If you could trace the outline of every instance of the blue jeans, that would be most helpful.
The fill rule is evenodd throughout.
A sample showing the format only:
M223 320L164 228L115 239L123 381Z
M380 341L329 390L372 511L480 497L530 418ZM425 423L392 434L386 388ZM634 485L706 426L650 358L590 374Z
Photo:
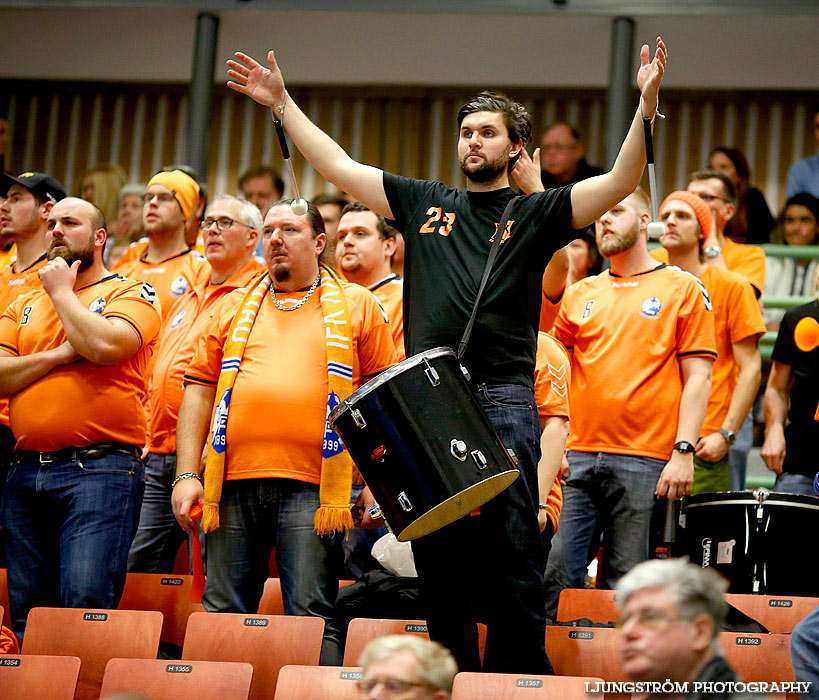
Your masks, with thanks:
M816 496L813 486L813 478L802 474L784 472L777 477L773 491L778 492Z
M319 504L319 486L293 480L268 478L225 481L220 504L220 527L206 535L209 567L202 604L207 611L257 613L265 582L269 576L269 559L274 548L281 582L285 615L319 616L325 620L325 641L320 662L325 665L341 665L341 645L333 614L342 562L341 536L318 536L314 530L314 517Z
M481 507L479 515L465 517L442 529L413 541L412 546L431 638L450 648L462 672L480 670L475 622L484 622L488 629L483 670L494 672L552 674L553 670L545 651L545 622L543 588L546 553L537 520L538 487L537 466L540 456L540 427L532 389L519 385L479 385L475 395L506 447L513 450L518 460L520 477L500 494Z
M603 532L603 569L597 579L602 582L601 588L614 588L617 580L635 565L647 559L649 552L649 528L654 502L654 490L666 461L640 456L569 451L569 476L563 487L563 507L558 531L553 540L546 573L546 615L555 619L560 591L566 588L583 588L589 551L595 532Z
M817 607L795 627L790 637L790 651L795 680L799 682L811 682L812 686L808 694L799 694L802 699L819 700L819 607Z
M175 476L177 462L175 453L165 454L149 453L145 465L146 483L137 532L133 541L128 559L128 570L132 572L149 573L171 573L174 569L176 555L180 547L188 538L175 519L171 504L171 484Z
M42 464L38 460L18 457L10 469L3 500L4 523L7 529L8 585L13 630L22 637L30 608L40 606L63 607L116 608L124 586L128 552L137 524L144 485L144 465L139 459L125 454L114 453L98 459L58 461Z
M745 485L747 470L747 462L749 453L753 445L753 408L746 417L737 433L735 443L729 449L730 479L730 491L740 491L745 489Z

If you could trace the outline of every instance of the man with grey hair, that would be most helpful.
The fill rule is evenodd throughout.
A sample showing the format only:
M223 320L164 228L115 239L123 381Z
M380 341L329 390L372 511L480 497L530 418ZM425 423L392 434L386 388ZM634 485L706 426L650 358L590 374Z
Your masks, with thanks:
M131 547L128 564L130 571L146 573L169 573L173 571L176 553L186 536L176 521L171 506L171 484L176 474L176 421L183 394L182 379L217 304L228 293L249 283L264 267L252 257L256 244L261 238L263 223L259 209L246 200L227 195L215 197L207 210L202 226L205 255L211 267L209 279L193 286L175 302L167 315L154 365L150 389L150 405L148 451L146 462L146 486L138 530Z
M359 663L363 668L363 679L358 682L361 700L383 700L397 696L413 700L449 700L454 678L458 670L454 657L443 645L409 633L381 637L373 640L366 646L359 659Z
M684 559L643 561L632 569L619 581L615 598L621 612L620 625L622 634L621 665L631 680L641 682L685 684L687 691L677 695L690 700L718 695L700 692L696 684L737 682L738 676L722 657L717 635L727 615L728 605L724 598L729 583L711 568L701 568ZM739 697L747 694L727 692L726 696Z

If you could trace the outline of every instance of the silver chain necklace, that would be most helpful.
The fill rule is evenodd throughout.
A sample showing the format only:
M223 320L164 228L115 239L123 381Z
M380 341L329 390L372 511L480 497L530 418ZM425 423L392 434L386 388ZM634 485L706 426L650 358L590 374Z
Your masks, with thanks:
M320 280L320 272L303 298L297 303L291 306L285 307L277 300L273 283L269 288L271 297L274 304L279 310L286 312L295 311L306 303L319 284Z

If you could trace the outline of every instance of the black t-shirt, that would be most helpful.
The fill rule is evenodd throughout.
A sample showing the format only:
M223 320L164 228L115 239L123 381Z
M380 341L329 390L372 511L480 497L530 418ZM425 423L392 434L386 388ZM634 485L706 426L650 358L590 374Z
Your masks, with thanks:
M457 349L472 310L495 231L508 201L517 194L511 187L484 193L451 188L437 182L409 179L384 172L384 186L397 229L404 234L406 245L405 262L404 323L405 343L408 356L442 345ZM514 205L489 279L486 286L463 364L477 382L522 384L532 388L543 269L554 252L578 236L571 226L570 186L522 196Z
M815 301L789 310L783 316L772 355L773 360L791 366L792 384L789 395L790 403L788 414L789 422L785 429L786 453L783 468L784 472L802 474L813 477L817 472L815 439L816 425L814 418L819 402L819 348L808 352L799 351L794 341L794 330L799 320L809 316L819 321L819 304Z

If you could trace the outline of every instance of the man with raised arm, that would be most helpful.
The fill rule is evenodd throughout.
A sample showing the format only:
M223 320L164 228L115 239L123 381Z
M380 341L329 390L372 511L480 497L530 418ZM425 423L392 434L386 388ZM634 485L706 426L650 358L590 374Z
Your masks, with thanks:
M479 513L412 543L432 638L451 648L462 671L480 668L475 619L486 621L488 628L484 670L503 672L551 673L544 647L545 621L543 592L545 553L537 518L540 427L533 392L536 341L543 270L554 252L578 236L576 232L635 189L643 172L645 157L642 117L637 113L612 171L571 186L526 195L514 202L506 224L500 227L501 214L516 193L509 186L509 170L531 135L531 121L521 105L498 93L484 92L471 99L458 113L458 157L467 179L466 189L455 189L439 183L405 178L357 162L307 118L288 95L273 52L267 54L268 68L242 53L228 63L231 88L272 109L273 118L281 120L299 150L324 178L394 223L405 237L405 343L408 356L439 346L457 347L471 311L494 236L501 235L500 247L463 362L471 375L475 394L505 444L515 454L522 476L507 490L481 508ZM641 47L637 82L642 94L642 113L653 118L666 61L666 45L658 37L653 61L648 46ZM459 543L477 537L486 544L482 560L467 559Z

